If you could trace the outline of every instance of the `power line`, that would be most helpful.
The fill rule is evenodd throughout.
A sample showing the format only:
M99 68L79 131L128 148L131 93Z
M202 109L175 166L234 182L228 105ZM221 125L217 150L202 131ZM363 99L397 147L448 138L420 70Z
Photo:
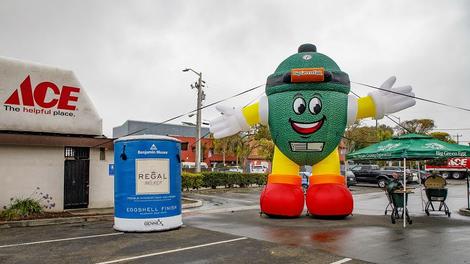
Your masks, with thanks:
M411 131L407 128L402 125L398 122L397 122L393 119L387 115L384 116L386 117L394 123L398 125L398 126L402 128L409 133L411 133ZM360 96L351 90L350 92L357 97L360 98Z
M144 128L136 131L135 131L123 136L128 136L136 134L151 128L157 127L158 126L169 122L182 117L198 111L212 106L228 100L239 96L257 89L265 85L266 84L262 84L251 88L244 91L231 96L214 102L201 107L198 109L193 110L183 114L178 115L174 117L168 119L162 122L157 123L149 127ZM107 141L93 146L91 147L93 148L106 144L113 141L115 139L111 139ZM202 138L206 136L204 136L197 140L199 141Z
M458 145L459 143L459 138L463 136L464 135L459 134L455 134L457 135L453 135L458 139L456 141Z
M375 89L387 92L404 96L427 102L436 104L453 108L470 112L470 109L462 107L452 105L445 103L440 102L424 98L410 95L382 88L362 83L350 81L352 83L364 86Z
M433 130L454 130L458 131L463 130L470 130L470 128L433 128Z

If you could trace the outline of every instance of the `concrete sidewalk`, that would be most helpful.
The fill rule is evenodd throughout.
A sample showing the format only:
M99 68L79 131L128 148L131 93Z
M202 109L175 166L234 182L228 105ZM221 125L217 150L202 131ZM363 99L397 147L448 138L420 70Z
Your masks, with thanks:
M74 209L65 211L69 213L73 216L67 217L48 218L27 220L11 221L0 222L0 229L5 228L19 227L40 226L49 225L64 224L79 223L83 222L106 221L112 221L114 218L114 207L109 207L107 208L96 208ZM194 199L183 197L182 209L187 209L202 206L202 201Z

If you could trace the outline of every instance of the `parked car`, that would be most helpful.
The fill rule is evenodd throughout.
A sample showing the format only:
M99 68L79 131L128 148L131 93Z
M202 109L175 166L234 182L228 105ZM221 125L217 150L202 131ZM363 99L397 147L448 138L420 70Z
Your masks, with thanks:
M346 173L347 186L349 187L355 185L356 185L357 181L356 180L355 174L350 170L347 170Z
M429 176L431 176L432 173L428 171L422 170L419 171L419 175L421 178L421 183L425 183L424 182ZM412 170L414 174L415 172L417 176L418 174L418 170Z
M372 165L368 164L362 165L364 164L359 164L354 166L350 169L354 174L357 182L362 182L377 183L377 178L379 175L379 170L380 170L378 165Z
M311 176L311 172L306 171L302 171L298 174L302 177L302 185L306 191L307 187L308 189L309 183L309 179ZM357 182L354 174L351 170L347 170L346 173L346 182L348 187L353 186L351 185L356 185Z
M417 170L413 169L406 169L407 180L407 184L409 182L413 182L417 183L418 181L418 174ZM387 171L398 171L402 178L403 172L403 167L397 166L385 166L380 169L380 170Z
M243 169L239 166L228 166L224 167L218 167L214 168L213 172L214 171L219 172L232 172L243 173Z
M306 171L300 171L299 174L302 178L302 187L304 191L304 192L308 189L309 185L309 178L311 177L311 173Z
M266 166L262 165L253 165L251 168L250 172L253 173L266 173L268 168Z
M393 170L380 169L378 165L370 164L364 165L357 165L351 168L351 170L354 174L357 182L376 183L380 188L384 188L389 180L393 178L392 174L394 173L403 174L403 171L392 169ZM410 172L407 176L407 182L412 182L413 178Z
M181 165L182 169L195 169L196 167L195 162L182 162ZM207 170L208 168L208 167L207 163L203 162L201 162L200 165L201 169Z

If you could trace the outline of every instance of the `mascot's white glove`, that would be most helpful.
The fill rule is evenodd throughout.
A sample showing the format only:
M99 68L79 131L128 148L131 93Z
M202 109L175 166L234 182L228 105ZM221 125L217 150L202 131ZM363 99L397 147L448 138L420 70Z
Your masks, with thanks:
M210 122L210 131L214 136L216 138L222 138L233 135L241 131L247 131L251 128L246 121L241 108L230 107L220 105L222 106L216 106L216 109L223 115L215 119Z
M381 88L392 92L388 92L383 90L373 91L367 95L371 96L374 102L376 110L376 119L380 119L384 117L384 115L394 113L399 111L410 107L415 105L416 101L414 97L415 95L412 91L412 87L408 85L407 86L392 88L392 87L396 80L396 76L392 76L385 81L380 87Z

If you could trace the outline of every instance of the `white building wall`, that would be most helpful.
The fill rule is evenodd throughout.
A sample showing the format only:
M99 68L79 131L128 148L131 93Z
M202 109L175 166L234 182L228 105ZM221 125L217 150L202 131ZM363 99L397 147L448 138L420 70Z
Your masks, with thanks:
M53 198L51 203L55 203L55 207L47 211L62 211L64 207L64 147L25 146L9 145L0 145L0 209L9 204L12 197L23 198L32 197L41 199L41 197L47 194ZM106 150L105 160L100 160L100 149L90 149L89 195L89 208L114 207L114 177L108 175L108 165L114 162L113 150Z
M109 175L108 170L110 164L114 163L114 152L111 150L107 150L105 153L105 160L100 160L100 149L90 149L90 170L89 193L89 208L93 208L114 207L114 177Z
M47 194L52 197L52 202L56 204L52 211L59 211L63 210L64 168L64 147L18 146L0 145L0 208L10 203L10 198L26 198L28 197L39 198L43 195Z

